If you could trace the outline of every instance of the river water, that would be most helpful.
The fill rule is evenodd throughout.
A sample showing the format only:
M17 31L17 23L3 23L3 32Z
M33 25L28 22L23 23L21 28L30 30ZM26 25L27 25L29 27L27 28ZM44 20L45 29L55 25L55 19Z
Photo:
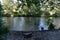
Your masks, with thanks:
M5 25L9 25L10 29L10 30L15 31L32 31L43 30L41 29L43 26L44 30L50 30L48 29L49 25L47 22L51 22L56 26L53 28L58 29L60 28L60 18L58 17L54 18L56 17L47 17L49 18L41 17L2 17L2 19L5 23ZM49 19L50 19L50 20L49 21Z

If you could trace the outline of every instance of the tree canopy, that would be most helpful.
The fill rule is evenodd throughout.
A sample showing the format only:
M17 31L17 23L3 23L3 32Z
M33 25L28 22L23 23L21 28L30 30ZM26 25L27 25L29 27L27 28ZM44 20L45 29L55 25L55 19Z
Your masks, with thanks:
M11 0L9 1L7 2L9 3L7 3L2 6L3 8L4 15L6 15L7 17L7 15L11 16L15 16L28 15L36 15L41 16L44 12L44 14L49 13L49 15L54 15L52 14L60 13L60 1L58 0L18 0L14 3L15 2ZM7 1L7 0L6 0L6 1Z

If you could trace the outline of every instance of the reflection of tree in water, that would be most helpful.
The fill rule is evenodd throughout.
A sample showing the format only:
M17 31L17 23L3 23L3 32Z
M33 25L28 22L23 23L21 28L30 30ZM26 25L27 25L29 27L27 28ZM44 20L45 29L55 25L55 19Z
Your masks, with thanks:
M33 17L26 17L25 20L24 28L27 30L37 30L39 28L37 27L39 23L37 22L39 22L39 18Z
M53 17L50 17L47 22L47 23L49 27L48 26L49 30L50 30L54 29L55 25L53 23Z

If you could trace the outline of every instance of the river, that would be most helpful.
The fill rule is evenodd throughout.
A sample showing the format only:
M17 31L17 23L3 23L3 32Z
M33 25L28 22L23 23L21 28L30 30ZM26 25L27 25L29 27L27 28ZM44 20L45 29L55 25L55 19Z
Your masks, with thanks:
M41 27L43 27L45 31L46 30L50 30L48 28L49 24L46 22L51 21L52 21L52 23L56 26L53 28L58 29L60 28L60 18L58 17L54 18L56 17L51 17L47 18L43 17L2 17L2 19L5 23L5 25L9 25L10 29L10 30L15 31L35 31L42 30ZM52 20L49 20L50 19Z

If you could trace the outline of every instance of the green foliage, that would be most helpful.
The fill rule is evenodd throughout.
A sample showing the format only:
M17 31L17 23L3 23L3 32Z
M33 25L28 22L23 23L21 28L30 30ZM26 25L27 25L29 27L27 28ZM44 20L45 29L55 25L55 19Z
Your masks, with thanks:
M32 6L31 5L31 4L35 4L36 5L40 3L39 0L35 1L37 0L26 0L28 7Z
M48 26L49 30L53 30L55 26L53 23L53 17L50 17L47 22L47 24L49 27Z
M0 18L0 40L3 40L3 36L5 38L4 36L9 32L9 27L4 25L4 23L1 17ZM5 40L5 39L4 38L4 40Z
M50 3L49 1L50 6L54 4L51 0Z
M55 29L53 28L55 27L53 23L50 23L49 28L49 30Z
M54 10L54 7L51 7L50 11Z
M0 4L0 18L3 14L2 11L3 9L1 3Z
M0 12L1 13L1 15L10 16L13 15L13 16L18 16L18 15L21 16L21 15L24 15L27 16L27 15L37 15L38 16L40 15L41 16L42 13L43 13L42 11L48 12L47 13L45 13L46 16L50 16L50 10L54 14L55 12L58 12L60 10L58 2L57 2L58 0L55 0L56 2L53 2L54 0L19 0L16 3L13 3L12 0L8 0L8 2L4 4L3 6L0 4L0 10L3 11L4 13ZM6 10L7 12L5 12L4 10ZM18 2L21 1L21 3ZM55 10L55 12L53 10ZM49 13L48 15L47 13ZM2 7L4 7L2 8ZM3 9L5 9L3 10ZM7 0L6 0L7 1ZM53 12L54 12L54 13ZM47 15L46 14L47 14Z

